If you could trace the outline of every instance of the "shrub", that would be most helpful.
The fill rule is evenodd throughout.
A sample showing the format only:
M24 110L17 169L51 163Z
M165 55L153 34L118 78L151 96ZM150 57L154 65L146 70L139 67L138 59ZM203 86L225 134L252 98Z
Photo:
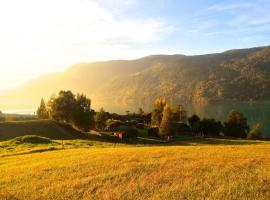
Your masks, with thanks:
M48 138L34 135L27 135L23 136L17 137L11 140L12 143L19 144L25 143L38 144L47 144L52 143L52 140Z
M262 139L262 130L261 132L262 127L261 124L257 123L259 124L256 124L248 134L248 137L246 138L254 140Z

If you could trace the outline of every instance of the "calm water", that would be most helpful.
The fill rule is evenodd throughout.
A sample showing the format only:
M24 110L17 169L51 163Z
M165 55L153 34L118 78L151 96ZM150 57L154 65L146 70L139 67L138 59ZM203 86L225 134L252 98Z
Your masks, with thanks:
M205 106L191 105L186 106L186 110L188 111L188 115L192 115L194 112L202 118L214 118L221 121L225 121L227 117L228 112L232 109L238 110L244 114L248 118L248 122L251 127L257 123L261 123L263 127L263 133L268 136L270 136L270 101L259 102L253 103L249 103L226 101L227 102L222 102L210 104ZM101 106L105 108L106 111L118 113L123 114L128 110L131 112L137 112L138 107L142 107L146 111L150 111L152 106L150 104L148 107L140 106L132 106L126 105L126 106L111 104L108 105L104 104L99 105L93 105L94 110L98 110ZM4 110L8 113L25 114L33 114L34 109L22 109L18 110Z
M241 112L248 118L248 122L251 127L256 123L260 123L263 127L263 134L270 136L270 101L259 102L253 103L247 103L231 101L227 101L225 102L221 102L217 103L209 104L205 106L191 105L186 105L186 109L189 115L195 113L202 118L214 118L221 121L226 121L228 112L232 109L234 109ZM132 112L136 112L139 106L134 107L114 105L110 104L111 105L104 106L105 110L112 112L121 113L125 113L126 109ZM141 107L147 111L151 110L151 106L147 107Z
M189 113L195 113L199 115L199 116L206 117L214 118L219 120L224 121L227 119L227 115L230 110L234 109L241 112L248 118L248 122L251 127L256 123L260 123L263 127L263 133L268 136L270 136L270 101L266 102L247 103L237 102L227 102L210 104L205 106L188 106L188 109Z

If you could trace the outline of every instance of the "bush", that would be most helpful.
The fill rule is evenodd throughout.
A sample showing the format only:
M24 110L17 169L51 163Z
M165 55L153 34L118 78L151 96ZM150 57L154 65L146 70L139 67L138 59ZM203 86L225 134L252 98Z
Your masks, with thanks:
M52 143L52 140L48 138L34 135L25 135L27 136L23 136L17 137L11 140L12 143L19 144L25 143L38 144L47 144Z
M261 132L262 127L261 124L257 123L259 124L256 124L248 134L248 138L247 136L248 139L257 140L262 139L262 130Z

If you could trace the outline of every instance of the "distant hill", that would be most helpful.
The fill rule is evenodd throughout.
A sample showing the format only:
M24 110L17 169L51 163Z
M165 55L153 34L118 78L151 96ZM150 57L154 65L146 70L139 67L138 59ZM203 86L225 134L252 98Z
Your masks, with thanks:
M44 137L52 139L73 139L82 138L84 135L68 126L59 124L54 121L50 120L28 120L30 121L12 122L8 122L0 123L0 141L2 140L6 140L21 136L28 135L35 135Z
M195 56L175 55L158 55L150 56L135 60L121 60L78 64L73 66L63 73L55 73L46 75L31 81L14 90L0 93L0 102L9 102L10 107L14 108L16 103L25 108L26 105L32 105L35 109L41 97L48 98L52 93L56 93L61 89L69 89L75 92L81 92L85 93L93 100L93 104L97 107L104 105L116 105L120 106L131 105L135 108L139 106L146 107L151 104L156 97L165 97L170 102L205 104L209 102L227 100L252 101L270 99L270 46L247 49L232 50L221 53ZM2 103L2 107L9 106ZM110 111L114 111L113 106Z

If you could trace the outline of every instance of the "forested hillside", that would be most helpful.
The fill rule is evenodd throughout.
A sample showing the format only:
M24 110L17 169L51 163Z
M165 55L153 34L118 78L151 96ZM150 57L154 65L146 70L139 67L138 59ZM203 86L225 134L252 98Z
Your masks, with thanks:
M229 100L251 101L260 100L270 100L270 47L261 47L257 48L227 51L219 54L214 54L195 56L173 55L160 55L150 56L135 60L127 61L122 60L90 63L82 63L73 66L63 73L50 74L29 82L14 90L0 93L0 102L8 102L14 105L18 102L24 105L31 105L36 106L42 96L46 98L61 89L68 89L78 92L82 92L87 94L92 99L94 104L103 104L114 103L118 105L132 105L136 107L139 105L149 105L156 97L163 97L167 98L169 102L175 102L204 104L212 101Z

